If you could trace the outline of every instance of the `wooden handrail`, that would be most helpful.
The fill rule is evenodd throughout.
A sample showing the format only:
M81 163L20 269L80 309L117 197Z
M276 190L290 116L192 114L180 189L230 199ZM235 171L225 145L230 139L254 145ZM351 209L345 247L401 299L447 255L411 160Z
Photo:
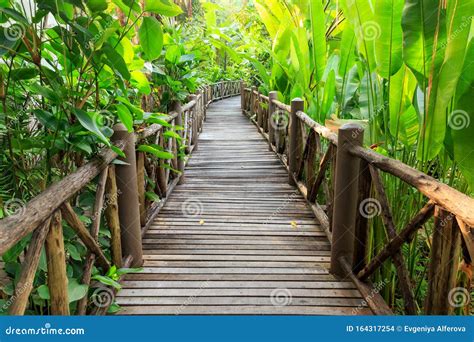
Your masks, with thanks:
M47 219L68 199L80 190L91 181L118 156L116 153L109 149L104 149L97 157L85 165L81 167L75 172L67 176L58 182L53 184L40 194L27 203L25 208L20 215L10 216L0 220L0 254L4 253L24 237L35 229Z
M119 195L118 181L134 179L144 187L147 186L145 179L137 179L137 173L141 178L145 178L144 171L145 166L143 152L139 153L141 163L135 164L135 145L155 136L162 144L167 141L166 149L173 149L177 153L178 137L164 139L166 126L155 124L129 135L123 125L114 134L114 144L129 156L133 156L126 165L118 165L117 172L126 169L131 172L116 178L112 163L119 155L111 149L106 147L90 162L51 186L27 203L22 213L0 220L0 254L4 253L28 234L34 231L33 239L22 267L20 283L30 282L38 267L37 256L46 242L48 262L48 283L57 292L51 293L53 314L69 314L69 307L67 292L66 260L62 232L62 218L70 225L89 252L84 272L83 282L89 284L93 264L95 260L103 270L108 270L111 264L107 259L98 242L98 233L101 215L104 210L111 230L112 257L114 264L128 266L133 261L140 265L141 253L134 253L135 246L121 246L122 241L128 242L135 239L119 237L125 232L120 227L122 218L119 218L118 201L122 208L139 204L131 198L140 197L142 206L146 205L144 198L144 189L138 189L138 196L134 195L123 200ZM193 99L178 110L171 112L164 120L173 126L180 125L183 117L185 122L188 139L184 143L188 144L189 152L197 147L197 135L201 129L207 106L214 101L239 94L241 82L230 81L204 87ZM94 206L94 218L91 231L87 229L67 201L82 189L101 173ZM9 311L14 314L23 314L27 304L32 285L20 289L16 288L13 303ZM162 194L166 201L168 183L171 173L159 167L155 175L163 189ZM78 303L78 314L85 314L88 303L86 298ZM171 183L176 184L182 176L178 171ZM144 212L142 207L138 218L132 218L132 222L140 221ZM104 195L106 194L115 198L108 198L109 203L104 204ZM131 187L128 183L121 187L123 191ZM145 229L150 225L146 222L139 222ZM140 241L142 230L138 229L137 237ZM121 261L122 252L126 253L125 262ZM177 157L170 162L176 168ZM152 220L156 211L148 218ZM127 230L127 234L132 234L131 230ZM160 159L161 167L164 162Z
M294 114L294 108L276 100L278 92L270 92L268 98L254 89L243 86L242 110L257 127L259 131L269 142L270 151L274 151L288 170L290 184L294 184L305 198L332 242L331 272L351 278L364 296L370 288L364 283L388 258L392 259L396 267L406 312L415 315L418 309L401 251L402 244L410 242L414 234L434 215L433 245L431 251L430 278L434 283L429 286L427 299L431 302L424 306L427 314L446 314L452 311L447 301L448 293L455 284L460 243L459 235L463 237L463 259L469 264L474 258L474 237L470 227L474 227L474 199L422 172L399 161L379 154L361 145L364 130L361 126L341 127L346 130L344 138L314 120L301 110ZM401 231L397 232L385 189L379 170L404 181L428 198L428 202L408 223ZM374 188L377 195L381 218L388 237L386 245L374 255L370 262L366 260L370 247L367 243L369 229L368 218L360 210L365 201L369 200ZM291 115L290 129L281 125L280 116L272 115L280 109ZM322 210L316 198L321 191L326 197L326 213ZM324 145L327 149L323 152L320 138L324 138L328 143ZM267 101L270 106L262 111L260 104ZM380 313L375 303L370 303L374 313ZM314 175L316 160L319 160L319 170ZM452 266L448 271L442 267L446 262ZM294 125L295 118L299 119L301 129ZM330 169L331 181L325 174ZM273 124L265 128L266 120ZM299 144L306 141L302 150ZM389 313L384 307L381 313ZM448 250L441 254L440 248ZM446 284L440 287L435 284Z
M474 227L474 199L420 171L409 166L399 161L382 155L370 149L356 146L350 146L350 152L354 155L366 161L370 164L385 172L392 174L418 190L438 205L455 215L462 220L469 226Z

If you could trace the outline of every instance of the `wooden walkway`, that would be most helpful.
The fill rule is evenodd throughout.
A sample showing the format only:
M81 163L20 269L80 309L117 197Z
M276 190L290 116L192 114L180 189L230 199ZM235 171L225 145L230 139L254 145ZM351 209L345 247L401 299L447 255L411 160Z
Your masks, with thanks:
M287 172L273 153L268 151L268 146L257 130L241 112L239 97L211 104L198 147L186 168L184 184L177 186L144 239L144 271L138 274L128 275L117 297L117 303L123 307L121 314L292 314L304 315L371 314L370 310L361 304L363 300L352 282L338 280L329 274L330 244L301 195L289 185Z

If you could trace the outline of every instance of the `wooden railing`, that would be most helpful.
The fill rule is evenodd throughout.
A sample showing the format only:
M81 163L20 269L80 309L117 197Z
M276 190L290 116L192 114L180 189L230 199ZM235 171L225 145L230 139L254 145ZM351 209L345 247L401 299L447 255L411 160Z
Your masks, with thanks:
M308 202L332 243L331 258L331 272L338 276L351 278L359 289L373 311L378 314L391 314L390 309L370 283L371 277L390 257L395 266L406 314L416 314L419 310L416 304L413 287L401 249L404 244L412 241L417 231L434 216L430 261L428 275L428 288L424 308L426 314L450 314L453 308L452 301L452 290L456 289L456 276L460 259L470 266L474 256L474 241L471 227L474 227L474 199L401 162L384 156L362 146L364 129L356 124L346 124L335 133L311 119L304 111L304 102L300 99L293 100L290 106L277 101L277 92L270 92L268 97L261 94L254 88L247 88L242 84L242 110L256 124L261 134L269 141L269 148L277 154L289 171L289 183L297 186ZM414 188L426 198L426 203L412 219L400 231L396 228L381 172L396 177ZM370 210L378 210L385 229L387 243L374 249L368 241ZM470 288L460 295L470 295Z
M22 262L20 274L16 281L14 294L10 301L9 314L22 316L27 308L43 245L46 249L48 286L50 290L51 315L69 315L68 282L66 271L67 258L64 246L63 220L71 227L88 251L82 279L83 284L90 285L94 265L105 273L113 265L118 267L142 266L142 236L151 223L177 183L184 180L183 172L187 157L197 146L198 136L206 116L206 109L211 102L224 98L240 94L240 82L219 82L204 87L183 106L176 105L173 112L163 119L163 125L155 124L130 134L121 123L114 127L113 143L125 153L126 158L119 158L120 163L114 163L118 156L112 149L106 148L94 159L70 175L52 185L28 203L19 214L0 220L0 251L2 255L31 232L32 236ZM89 230L75 212L74 205L79 193L97 178L95 201L91 217L92 223ZM110 231L111 260L108 259L98 240L101 223L104 218ZM163 147L164 152L173 152L174 158L166 160L148 153L141 146L150 146L152 143ZM88 314L88 296L78 301L77 314ZM102 314L108 309L106 305L94 309L91 313ZM147 197L147 192L157 195ZM152 201L157 196L160 201Z

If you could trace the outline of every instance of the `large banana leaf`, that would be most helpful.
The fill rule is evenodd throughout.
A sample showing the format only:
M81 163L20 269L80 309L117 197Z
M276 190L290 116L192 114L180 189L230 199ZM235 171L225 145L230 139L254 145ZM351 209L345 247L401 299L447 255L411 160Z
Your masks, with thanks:
M403 1L397 0L377 0L375 10L375 27L378 31L375 37L375 54L377 65L377 72L383 77L387 79L398 71L402 65L402 34L401 22L403 7Z
M315 80L319 82L320 81L326 65L327 59L327 54L325 18L325 15L323 6L322 1L317 0L315 1L310 1L310 13L312 41L312 50L313 64Z
M418 116L412 103L417 84L416 79L411 70L404 65L391 79L390 97L389 102L390 124L390 133L394 136L396 141L399 139L406 145L411 146L416 142L419 128Z
M469 185L471 192L474 192L474 109L473 105L474 93L474 63L471 62L474 60L474 41L471 39L466 56L462 73L462 77L458 83L456 91L456 104L449 120L449 132L450 130L453 145L454 157Z
M427 119L425 142L427 157L430 158L438 154L442 147L446 132L447 113L447 109L455 92L463 67L470 32L472 17L474 14L474 0L465 0L461 1L452 1L448 3L447 12L447 33L448 39L445 46L442 46L445 50L444 60L438 76L436 97L433 99L435 104L433 112Z
M420 160L429 160L436 156L441 148L445 136L446 122L445 118L433 115L438 89L438 77L444 54L444 49L440 49L446 41L446 11L443 7L443 0L407 0L405 6L402 19L402 23L404 39L404 60L414 73L421 89L424 93L424 103L423 120L418 141L418 150L417 155Z

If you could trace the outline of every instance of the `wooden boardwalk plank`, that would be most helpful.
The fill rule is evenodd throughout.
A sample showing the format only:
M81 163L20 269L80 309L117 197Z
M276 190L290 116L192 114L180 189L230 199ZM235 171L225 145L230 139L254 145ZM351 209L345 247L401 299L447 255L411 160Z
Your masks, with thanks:
M370 314L353 282L339 280L329 273L330 243L301 194L289 184L286 171L250 122L240 112L240 98L231 98L210 106L203 133L199 136L199 148L193 154L185 171L185 183L177 186L144 237L144 269L142 273L126 275L122 290L118 293L117 302L123 309L120 315L209 314L239 315L243 314L268 315L337 315Z

